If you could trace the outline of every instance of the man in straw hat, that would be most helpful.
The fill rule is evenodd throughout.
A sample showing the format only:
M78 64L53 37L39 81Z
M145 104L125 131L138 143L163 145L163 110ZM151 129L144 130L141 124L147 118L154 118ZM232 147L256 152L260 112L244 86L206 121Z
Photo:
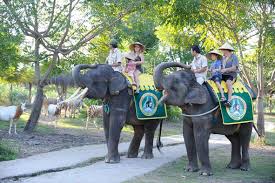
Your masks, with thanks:
M212 60L214 62L212 62L210 67L209 70L211 73L211 77L210 79L214 81L219 90L221 94L221 102L226 102L226 98L225 98L223 90L221 86L222 74L221 75L222 63L222 57L221 53L217 50L212 50L207 54L207 58Z
M111 65L114 70L115 71L122 72L122 64L121 66L122 60L122 55L119 49L118 48L118 43L117 41L113 39L113 41L112 39L109 45L110 45L110 52L107 58L106 59L106 63L110 65Z
M200 49L197 45L193 45L191 49L192 56L194 56L194 58L191 64L191 69L195 74L197 82L202 85L206 80L207 73L207 69L208 65L207 62L207 58L204 56L199 53L201 53Z
M228 98L226 103L225 104L230 107L231 106L232 92L232 85L235 80L237 76L239 64L238 57L233 53L234 49L229 43L226 43L220 47L220 48L218 49L222 51L224 56L223 59L223 69L221 70L222 76L222 81L223 79L226 83L228 91Z

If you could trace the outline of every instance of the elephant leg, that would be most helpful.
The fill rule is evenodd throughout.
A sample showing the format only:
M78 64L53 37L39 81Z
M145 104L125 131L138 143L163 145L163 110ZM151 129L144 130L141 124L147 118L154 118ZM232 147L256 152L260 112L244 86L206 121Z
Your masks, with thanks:
M121 132L124 122L125 124L126 118L126 112L119 111L119 113L116 111L112 112L114 113L111 112L109 122L109 132L108 145L107 143L108 149L108 154L105 159L105 162L108 163L119 163L120 161L120 156L118 150L118 146Z
M132 140L129 148L127 157L130 158L137 158L138 154L138 152L140 145L142 139L144 135L144 126L142 125L135 125L134 127L133 125L134 131L134 136Z
M240 168L241 164L241 160L240 147L240 138L238 133L234 133L236 134L230 135L225 136L228 138L231 143L232 148L231 149L231 160L229 164L228 163L227 168L236 169Z
M109 115L108 114L104 112L103 115L103 122L105 137L107 146L108 145L109 137L109 122L110 124L109 119Z
M145 143L144 152L142 156L141 157L141 158L148 159L152 159L154 157L153 154L153 143L155 131L158 126L159 122L160 121L153 122L155 121L149 121L144 125L145 133Z
M209 142L210 133L208 128L207 130L207 124L211 123L211 121L210 121L202 119L199 121L194 121L193 124L194 136L195 140L196 148L201 165L200 175L213 175L212 170L209 158Z
M248 171L250 168L249 148L249 146L252 130L252 123L244 123L246 124L241 124L240 131L240 141L242 152L242 158L241 165L240 169L243 171Z
M185 117L183 127L183 133L185 145L187 153L188 159L188 163L186 167L186 171L195 172L199 170L198 166L197 155L196 149L194 136L193 129L190 123L187 123L188 118L187 120Z

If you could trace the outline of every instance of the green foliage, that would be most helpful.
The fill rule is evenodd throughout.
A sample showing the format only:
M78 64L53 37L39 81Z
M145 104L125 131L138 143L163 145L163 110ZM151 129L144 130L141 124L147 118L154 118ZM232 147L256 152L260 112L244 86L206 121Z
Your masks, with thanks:
M19 150L18 151L18 147L16 147L13 143L6 141L2 140L1 142L0 140L0 161L4 161L13 160L17 158Z
M168 121L178 121L181 117L182 112L180 108L179 107L171 106L167 106L167 109Z

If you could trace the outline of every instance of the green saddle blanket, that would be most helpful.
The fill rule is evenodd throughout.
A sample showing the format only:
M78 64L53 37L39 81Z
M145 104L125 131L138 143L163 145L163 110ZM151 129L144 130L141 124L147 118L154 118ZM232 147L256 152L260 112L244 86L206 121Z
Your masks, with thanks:
M139 120L158 119L162 119L167 118L166 104L158 104L159 99L163 96L162 92L161 92L157 90L156 89L154 85L153 76L151 75L146 74L142 74L139 76L140 84L140 89L138 94L134 94L134 100L136 112L136 115ZM126 75L128 74L124 74L130 82L131 83L132 83L131 78Z
M223 104L220 102L221 98L221 95L216 85L212 80L207 80L208 84L211 86L212 90L215 94L219 101L223 122L224 125L238 124L243 123L253 122L253 113L252 100L250 94L242 82L238 81L236 81L233 85L233 91L231 103L231 107L227 107ZM222 81L221 85L225 94L225 97L228 98L226 85L224 81Z

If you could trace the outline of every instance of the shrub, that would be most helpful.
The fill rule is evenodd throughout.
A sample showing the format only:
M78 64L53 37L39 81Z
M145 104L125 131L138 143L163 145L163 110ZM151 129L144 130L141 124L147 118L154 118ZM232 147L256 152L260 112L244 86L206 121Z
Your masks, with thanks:
M16 148L16 146L10 144L10 142L6 141L1 141L0 144L0 161L4 161L16 159L18 154L18 148Z

